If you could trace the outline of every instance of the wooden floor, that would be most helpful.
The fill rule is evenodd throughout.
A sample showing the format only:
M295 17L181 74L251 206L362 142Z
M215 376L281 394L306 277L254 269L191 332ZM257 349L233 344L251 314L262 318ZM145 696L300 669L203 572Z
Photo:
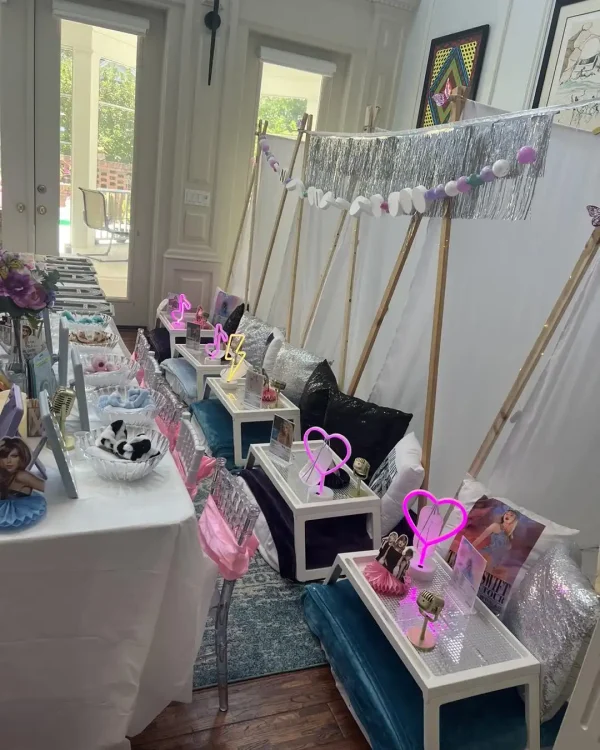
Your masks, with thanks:
M132 741L132 750L258 750L262 749L301 750L308 748L320 748L324 750L365 750L369 747L337 690L328 666L305 671L269 677L231 685L229 692L230 707L227 713L219 713L217 689L213 688L195 692L192 704L170 706L140 735Z

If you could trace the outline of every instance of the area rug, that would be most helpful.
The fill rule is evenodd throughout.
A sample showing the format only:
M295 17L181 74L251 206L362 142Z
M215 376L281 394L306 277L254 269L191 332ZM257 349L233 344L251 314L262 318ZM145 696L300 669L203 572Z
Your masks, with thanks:
M325 664L323 653L318 642L309 629L305 619L301 599L304 585L288 582L269 566L257 552L246 575L236 583L229 615L228 634L229 641L228 654L229 683L304 669ZM209 619L204 635L203 644L194 668L194 689L214 686L217 682L213 621ZM207 494L205 489L201 487L195 502L197 516L201 511Z

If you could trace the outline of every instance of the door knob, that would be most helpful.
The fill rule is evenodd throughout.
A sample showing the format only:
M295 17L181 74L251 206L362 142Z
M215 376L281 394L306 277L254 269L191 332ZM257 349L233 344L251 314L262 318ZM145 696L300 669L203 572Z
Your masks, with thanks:
M46 185L42 184L39 184L37 187L37 191L42 194L46 193L47 187L46 189Z
M26 208L25 204L21 202L20 202L16 204L16 208L19 213L21 213L25 212Z
M47 208L43 205L41 205L37 207L37 213L41 215L45 215L47 212Z

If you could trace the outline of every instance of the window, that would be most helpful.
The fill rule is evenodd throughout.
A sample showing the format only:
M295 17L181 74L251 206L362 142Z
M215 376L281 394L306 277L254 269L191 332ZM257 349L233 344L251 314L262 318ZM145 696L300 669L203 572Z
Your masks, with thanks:
M313 128L316 128L321 92L323 75L294 68L263 62L258 117L269 122L269 134L292 137L296 137L297 122L305 112L314 115Z

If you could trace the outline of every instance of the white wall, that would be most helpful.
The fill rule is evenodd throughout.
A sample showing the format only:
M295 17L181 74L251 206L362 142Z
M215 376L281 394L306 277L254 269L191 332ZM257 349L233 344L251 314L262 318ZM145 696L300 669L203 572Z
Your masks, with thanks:
M531 106L534 94L554 0L422 0L414 16L405 51L401 73L394 128L403 129L414 127L417 120L431 40L455 32L486 24L490 24L490 34L477 96L477 100L505 110L519 110Z

